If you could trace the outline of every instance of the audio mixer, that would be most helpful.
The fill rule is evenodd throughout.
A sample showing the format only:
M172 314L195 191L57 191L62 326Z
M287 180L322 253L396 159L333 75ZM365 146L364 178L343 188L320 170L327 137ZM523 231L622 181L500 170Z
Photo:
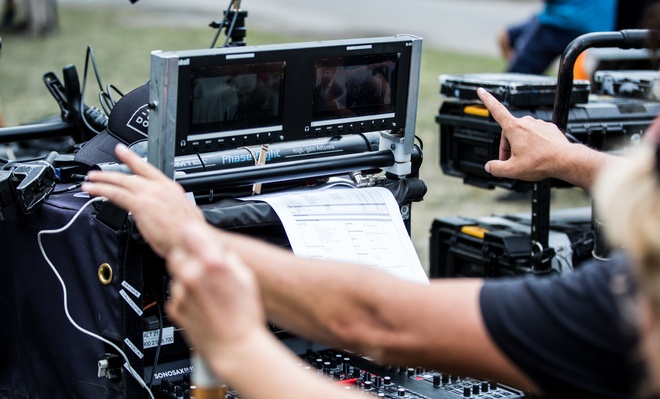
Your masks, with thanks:
M343 386L348 390L354 390L381 398L402 399L452 399L463 398L486 399L512 399L525 398L524 392L489 380L481 380L432 371L417 367L384 367L357 356L345 352L327 349L317 350L308 349L301 357L300 366L327 377L331 381ZM191 389L190 374L185 374L177 380L162 379L153 389L156 399L185 399L194 398ZM240 393L228 387L225 399L240 399Z

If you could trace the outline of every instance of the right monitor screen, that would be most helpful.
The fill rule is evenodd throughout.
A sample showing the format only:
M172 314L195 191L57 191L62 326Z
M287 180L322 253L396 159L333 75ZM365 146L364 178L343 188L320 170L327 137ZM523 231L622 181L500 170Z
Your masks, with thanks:
M317 122L345 118L352 118L382 116L387 117L394 113L395 107L394 101L396 97L397 54L381 54L375 55L318 59L315 64L315 83L313 95L313 121Z

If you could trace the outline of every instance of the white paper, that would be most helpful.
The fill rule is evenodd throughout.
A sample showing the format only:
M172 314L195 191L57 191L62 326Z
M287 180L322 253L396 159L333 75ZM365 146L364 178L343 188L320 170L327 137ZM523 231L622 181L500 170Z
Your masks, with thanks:
M387 189L378 187L356 188L336 187L320 191L298 191L293 193L257 196L243 199L265 201L275 210L283 224L293 251L296 255L304 257L337 260L370 265L386 271L400 278L419 283L429 282L403 222L398 205L392 193Z

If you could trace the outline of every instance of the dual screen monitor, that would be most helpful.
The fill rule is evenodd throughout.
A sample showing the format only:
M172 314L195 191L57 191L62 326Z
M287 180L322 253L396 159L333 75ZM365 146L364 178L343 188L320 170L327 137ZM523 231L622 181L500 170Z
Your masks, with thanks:
M414 121L418 90L422 39L407 35L389 37L211 49L151 53L150 101L157 106L150 111L150 148L155 140L161 153L167 153L167 157L224 150L247 146L384 130L403 132L407 124Z

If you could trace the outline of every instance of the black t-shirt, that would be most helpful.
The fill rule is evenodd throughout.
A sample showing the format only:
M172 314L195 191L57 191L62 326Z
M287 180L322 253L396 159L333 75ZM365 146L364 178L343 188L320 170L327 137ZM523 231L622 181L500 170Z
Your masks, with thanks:
M632 279L625 257L618 255L608 262L591 261L570 274L554 277L543 277L508 280L487 280L481 291L480 304L487 330L501 350L538 385L548 398L636 398L642 377L639 353Z

